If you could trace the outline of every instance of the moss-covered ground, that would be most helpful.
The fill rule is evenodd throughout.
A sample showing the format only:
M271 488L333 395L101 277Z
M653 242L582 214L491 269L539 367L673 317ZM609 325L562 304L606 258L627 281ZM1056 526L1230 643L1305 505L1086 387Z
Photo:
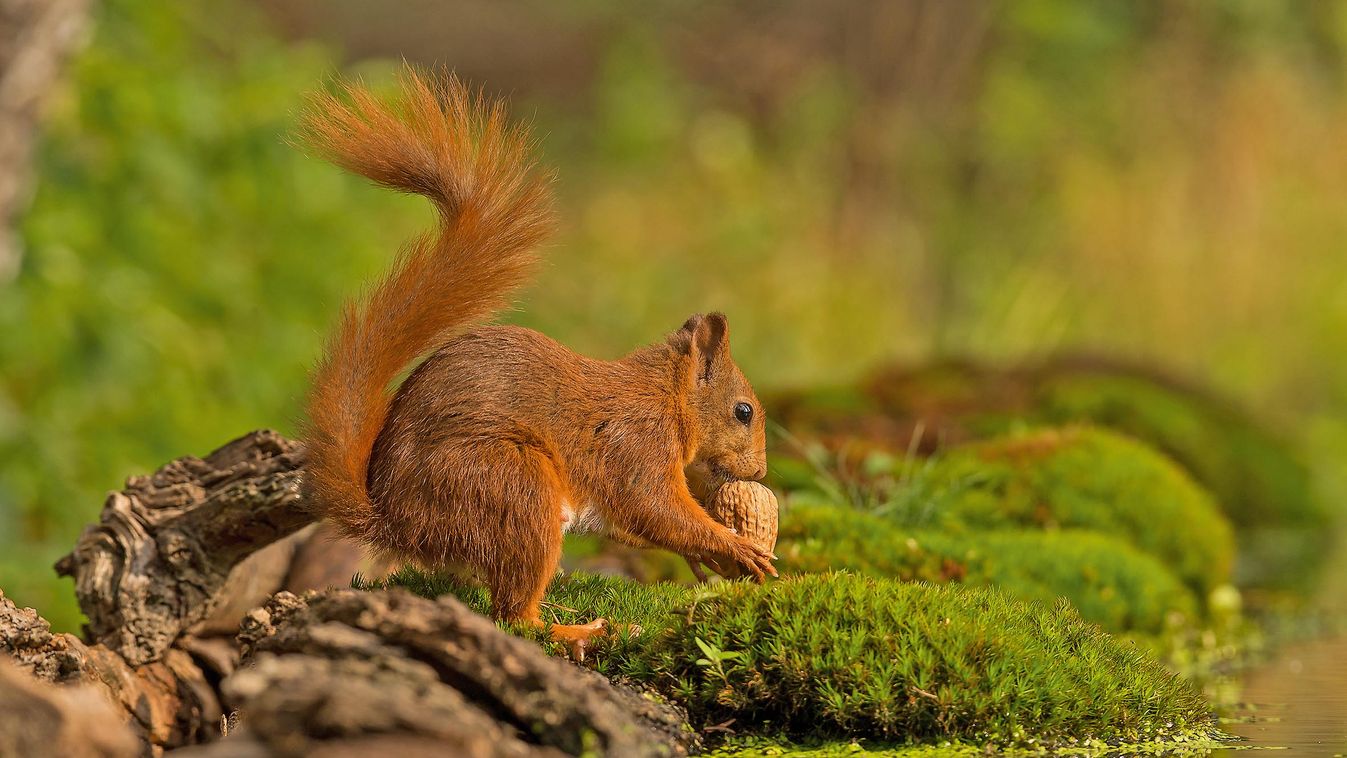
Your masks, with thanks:
M1120 537L1161 561L1201 596L1229 580L1235 552L1232 529L1211 497L1174 463L1137 441L1105 430L1083 426L1027 432L955 449L925 469L922 483L935 524L983 529L1019 528L1054 529L1085 529Z
M1211 491L1217 503L1236 528L1240 544L1237 577L1244 584L1289 588L1304 585L1316 572L1332 534L1331 512L1312 492L1309 472L1302 453L1280 433L1265 427L1232 404L1191 389L1156 381L1139 374L1097 370L1064 372L1045 378L1037 390L1037 418L1056 423L1086 420L1121 431L1145 441L1169 455Z
M1213 736L1216 730L1202 695L1136 647L1115 638L1082 619L1069 604L1026 604L997 589L914 583L837 573L792 577L760 586L739 582L696 587L667 583L643 584L612 577L573 575L553 583L545 611L556 623L583 621L598 615L643 627L641 635L622 634L593 655L593 664L604 673L643 682L686 706L697 723L712 724L733 719L744 731L783 735L913 741L951 740L982 746L1068 745L1084 741L1125 742ZM487 608L483 591L453 579L403 571L390 581L429 597L453 592L481 611ZM539 632L516 628L517 632L541 640Z
M1239 544L1235 577L1244 586L1301 590L1314 576L1332 533L1332 514L1323 499L1314 496L1305 455L1284 431L1265 424L1235 404L1208 391L1138 367L1104 361L1065 358L1035 366L1001 369L963 361L944 361L914 368L881 370L860 385L818 388L768 397L769 414L798 437L838 450L903 452L909 449L927 454L940 447L997 437L1024 425L1088 424L1121 432L1168 456L1213 496L1213 501L1234 528ZM773 457L774 481L788 489L806 483L811 474L794 444L776 444Z
M1099 428L1074 426L1029 430L951 448L924 460L872 452L853 473L840 472L825 459L812 459L808 469L792 472L782 509L779 554L787 571L818 572L840 567L869 575L998 586L1023 599L1047 602L1066 597L1087 619L1115 632L1159 633L1176 624L1199 622L1213 591L1228 592L1235 546L1231 528L1212 498L1173 462L1136 440Z
M802 503L789 507L783 517L777 550L780 570L793 573L815 573L843 569L866 575L912 580L998 586L1018 598L1050 604L1065 596L1085 619L1112 631L1162 632L1170 624L1195 618L1196 604L1193 594L1160 560L1137 549L1126 540L1104 533L1077 529L1053 531L1003 529L985 532L917 530L897 526L880 516L850 508Z
M901 527L947 531L1028 530L1089 530L1120 538L1157 559L1201 597L1229 580L1236 548L1231 527L1210 495L1176 464L1144 444L1115 432L1093 427L1075 426L1024 430L989 440L954 447L919 462L878 453L870 456L852 482L842 482L815 463L805 473L796 466L784 488L805 502L843 503L882 515Z
M991 585L1039 605L1061 596L1087 619L1143 648L1206 693L1213 708L1230 706L1239 699L1238 673L1267 653L1267 619L1279 619L1305 597L1333 530L1328 507L1311 495L1309 473L1295 446L1229 403L1161 377L1108 365L1047 365L1036 369L1001 371L956 364L901 374L880 374L865 385L788 396L776 448L789 454L773 457L773 485L784 495L779 553L788 572L814 572L843 568L863 574L957 585ZM1169 742L1129 746L1125 752L1142 754L1181 748ZM818 754L845 754L852 746L831 741Z

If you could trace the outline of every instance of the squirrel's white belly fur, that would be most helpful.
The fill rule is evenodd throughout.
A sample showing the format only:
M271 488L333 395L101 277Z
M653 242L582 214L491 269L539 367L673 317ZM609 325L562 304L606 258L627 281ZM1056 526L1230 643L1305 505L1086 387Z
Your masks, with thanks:
M568 501L563 501L561 511L561 524L563 533L594 534L605 534L608 530L608 526L597 509L592 504L583 504L577 507Z

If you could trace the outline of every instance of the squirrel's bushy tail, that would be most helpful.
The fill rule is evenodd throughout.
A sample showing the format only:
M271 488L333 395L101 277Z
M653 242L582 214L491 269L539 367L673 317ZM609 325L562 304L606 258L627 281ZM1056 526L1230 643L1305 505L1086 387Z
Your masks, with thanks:
M347 84L338 95L314 94L302 118L301 141L322 156L385 187L427 196L439 210L439 229L408 242L390 272L360 299L346 304L315 373L307 408L307 490L311 504L350 537L374 539L377 523L366 485L368 460L391 403L390 383L415 359L442 344L463 327L483 320L505 305L509 294L527 279L535 259L535 250L552 226L550 177L537 171L530 157L533 145L526 130L508 125L503 104L475 97L452 75L434 81L410 71L403 75L400 99L387 105L362 87Z

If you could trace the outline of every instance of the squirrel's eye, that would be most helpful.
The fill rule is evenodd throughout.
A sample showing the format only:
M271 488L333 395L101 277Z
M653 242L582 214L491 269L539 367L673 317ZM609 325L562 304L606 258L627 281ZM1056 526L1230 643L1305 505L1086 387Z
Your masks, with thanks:
M740 422L746 425L751 422L753 414L753 407L747 403L739 402L734 407L734 415Z

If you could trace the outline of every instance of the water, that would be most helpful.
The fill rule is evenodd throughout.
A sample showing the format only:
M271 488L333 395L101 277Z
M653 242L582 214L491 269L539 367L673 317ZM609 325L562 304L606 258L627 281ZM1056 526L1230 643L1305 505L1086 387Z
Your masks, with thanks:
M1242 700L1255 705L1239 714L1249 720L1225 725L1226 730L1244 738L1241 747L1284 749L1295 756L1347 756L1347 636L1295 645L1284 650L1270 663L1252 672L1245 678ZM1214 755L1235 756L1244 751L1221 750Z

